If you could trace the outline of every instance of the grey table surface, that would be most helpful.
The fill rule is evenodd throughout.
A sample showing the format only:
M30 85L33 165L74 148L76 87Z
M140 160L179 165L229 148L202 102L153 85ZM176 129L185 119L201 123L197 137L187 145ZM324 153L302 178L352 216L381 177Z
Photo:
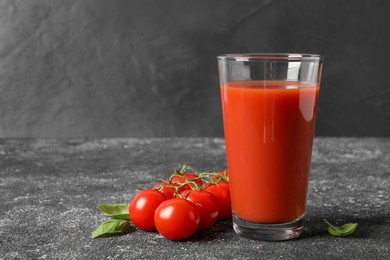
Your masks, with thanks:
M304 232L298 239L282 242L265 242L246 239L234 233L230 220L219 222L210 229L196 234L188 240L177 242L168 241L155 232L144 232L133 228L129 235L99 239L90 238L91 232L101 223L108 219L95 207L100 203L128 203L137 192L138 187L151 188L159 177L167 177L184 162L204 170L217 170L226 168L224 140L219 138L153 138L149 139L74 139L70 140L42 139L1 139L0 145L0 259L145 259L170 259L174 256L181 259L390 259L390 138L316 138L313 153L305 228ZM327 233L322 218L326 218L337 224L348 222L358 222L359 226L353 235L344 238L334 237Z

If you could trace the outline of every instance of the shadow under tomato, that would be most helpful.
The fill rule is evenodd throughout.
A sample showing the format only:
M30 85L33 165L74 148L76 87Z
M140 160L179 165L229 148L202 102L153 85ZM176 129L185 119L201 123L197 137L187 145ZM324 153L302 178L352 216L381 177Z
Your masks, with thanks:
M222 220L224 221L219 221L214 224L211 228L197 231L195 234L188 238L182 241L187 242L185 241L196 242L205 242L217 239L226 238L236 235L233 229L232 222L231 220Z

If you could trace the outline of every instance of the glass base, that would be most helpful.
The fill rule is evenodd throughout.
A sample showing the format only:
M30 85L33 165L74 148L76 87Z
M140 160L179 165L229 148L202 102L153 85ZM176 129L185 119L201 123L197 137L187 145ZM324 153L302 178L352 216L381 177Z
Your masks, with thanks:
M279 241L291 239L298 237L302 233L304 225L304 216L292 222L280 224L260 224L243 220L233 214L233 225L234 231L238 234L248 238L258 240L275 241Z

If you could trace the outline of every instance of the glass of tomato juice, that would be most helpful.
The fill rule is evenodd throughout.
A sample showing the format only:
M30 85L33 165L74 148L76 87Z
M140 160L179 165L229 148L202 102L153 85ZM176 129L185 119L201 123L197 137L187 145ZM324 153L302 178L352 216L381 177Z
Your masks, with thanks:
M306 201L316 115L323 60L323 56L311 54L228 54L218 56L218 61L227 159L232 207L233 226L236 233L253 239L274 241L290 239L299 236L303 230Z

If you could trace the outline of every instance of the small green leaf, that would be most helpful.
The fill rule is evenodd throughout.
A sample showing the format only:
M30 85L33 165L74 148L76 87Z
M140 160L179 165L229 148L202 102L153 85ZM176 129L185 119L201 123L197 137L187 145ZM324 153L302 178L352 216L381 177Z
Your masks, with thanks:
M115 219L123 219L128 220L130 219L129 212L128 210L129 206L128 204L99 204L98 206L102 213Z
M325 222L328 226L328 232L334 236L347 236L353 233L358 226L358 224L356 223L348 223L337 227L328 222L325 218L324 220Z
M131 228L131 222L127 220L113 219L111 219L101 224L96 230L92 232L92 238L100 238L114 236L128 234Z

